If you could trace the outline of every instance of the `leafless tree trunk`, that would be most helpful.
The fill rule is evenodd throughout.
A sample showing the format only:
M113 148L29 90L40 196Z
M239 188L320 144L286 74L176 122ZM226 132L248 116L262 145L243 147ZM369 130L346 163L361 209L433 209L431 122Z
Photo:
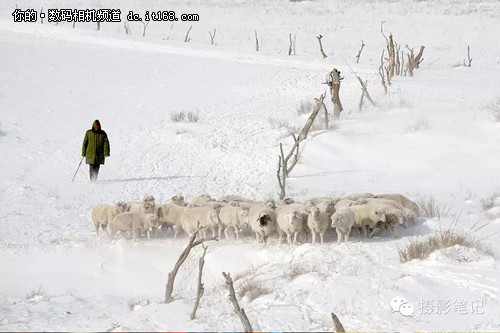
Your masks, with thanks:
M425 47L423 46L421 46L419 52L415 58L414 59L414 68L418 69L421 63L424 59L425 58L422 58Z
M379 67L379 74L381 78L381 83L383 86L385 94L387 94L387 86L385 81L384 68L384 51L386 50L383 50L381 57L381 63Z
M471 47L467 46L468 53L467 51L468 58L468 62L467 66L465 60L464 61L464 66L469 67L471 67L472 59L470 56L470 48Z
M401 70L403 76L403 73L406 77L407 71L405 69L405 63L404 52L402 49L401 54ZM404 74L403 72L404 70Z
M214 39L216 35L216 30L214 27L214 30L213 35L209 30L208 34L209 33L211 40L211 45L214 45Z
M345 331L345 330L342 324L336 315L332 312L331 315L332 319L334 323L334 329L336 333L344 333Z
M131 30L130 32L129 22L127 21L124 22L124 27L126 35L130 34Z
M330 72L327 79L327 83L330 88L331 98L334 108L334 120L338 120L343 109L340 99L339 94L342 77L341 78L340 73L335 67L332 72Z
M141 21L143 25L143 37L145 37L147 26L149 25L150 21L144 22L145 21Z
M43 5L40 11L40 14L41 14L44 12L43 11ZM42 25L43 23L43 17L41 17L41 15L40 15L41 22Z
M289 35L289 46L288 55L290 56L292 53L293 46L291 32Z
M72 29L73 28L75 28L76 21L73 21Z
M413 75L413 70L414 70L412 58L410 54L407 54L408 59L407 70L408 75L412 77Z
M202 282L202 275L204 263L205 262L204 260L206 253L208 247L207 247L202 244L203 250L203 255L200 257L199 262L199 271L198 282L197 295L194 307L190 317L191 320L195 319L197 310L198 309L200 300L204 293L204 286Z
M327 56L324 51L323 48L321 40L323 37L324 36L321 35L317 36L317 38L319 43L320 49L320 51L324 59L328 57Z
M99 21L95 23L97 23L97 31L100 31L100 22Z
M280 153L278 163L277 177L280 190L280 201L286 197L286 180L289 174L293 169L298 162L299 154L299 150L300 142L306 139L312 125L315 119L322 107L325 111L325 115L327 112L326 107L324 103L325 94L322 94L319 99L315 99L316 104L315 108L308 119L306 123L299 134L298 139L293 133L294 144L290 150L286 157L285 157L282 143L280 143ZM290 160L293 156L293 159L290 165L288 165Z
M259 49L259 44L257 32L255 29L254 33L255 31L255 39L256 43L255 44L256 50L258 53Z
M200 230L199 226L198 228L190 238L188 243L186 247L179 257L172 271L169 273L165 291L165 298L164 303L170 303L174 300L172 296L175 278L178 271L187 258L191 249L201 244L206 241L217 240L217 237L208 238L195 241L196 237Z
M188 42L192 39L189 37L189 34L192 28L192 27L191 25L187 32L185 36L184 42Z
M399 54L401 46L396 44L396 53L395 74L397 75L401 75L401 67Z
M229 273L222 272L222 274L226 281L226 285L228 286L229 292L229 298L233 306L235 312L238 316L243 326L244 332L253 332L253 329L243 308L240 308L239 304L237 300L234 288L232 279Z
M361 39L361 47L356 57L356 63L359 63L360 56L365 45L363 41Z
M296 55L296 33L294 34L293 43L293 55Z
M390 81L394 75L395 59L395 49L394 44L393 37L391 33L389 34L389 38L386 37L383 31L383 25L386 21L382 21L381 26L381 32L386 41L386 46L388 53L388 69L387 80L389 85L390 85Z
M359 106L358 105L359 112L362 112L362 110L365 94L365 89L362 89L362 91L360 99ZM367 81L365 79L364 85L365 83L365 87L367 85Z

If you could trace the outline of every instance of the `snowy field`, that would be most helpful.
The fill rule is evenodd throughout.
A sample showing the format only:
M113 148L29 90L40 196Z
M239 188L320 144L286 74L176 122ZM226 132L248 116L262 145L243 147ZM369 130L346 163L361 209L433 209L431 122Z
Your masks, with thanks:
M0 2L0 331L236 331L242 328L230 305L221 271L232 273L237 291L255 282L262 293L255 298L245 294L240 300L255 331L332 331L331 311L338 315L347 331L500 331L500 198L487 213L480 200L500 192L500 124L489 112L496 107L500 115L500 0L431 0L249 1L119 1L9 0ZM340 93L344 109L337 129L312 132L302 147L300 160L288 179L288 195L299 200L322 196L340 196L358 192L401 193L417 202L432 197L445 210L441 218L423 218L400 232L399 238L380 235L366 241L355 235L349 244L336 245L333 233L328 235L326 244L279 245L275 235L265 247L248 234L241 240L210 241L204 273L205 293L195 320L188 319L196 296L197 264L203 249L195 248L179 273L172 304L162 304L167 276L187 241L187 237L132 241L124 238L112 245L106 237L97 238L89 212L95 204L138 200L152 194L160 204L181 193L188 200L205 192L215 197L236 194L258 200L277 198L276 168L280 142L289 147L293 142L284 125L300 126L308 116L296 114L299 104L320 96L326 88L325 77L336 66L344 77ZM18 8L119 8L123 11L162 10L200 14L200 22L152 22L142 38L142 23L130 23L132 34L126 36L123 24L103 23L97 32L94 24L13 23L11 13ZM453 224L453 228L473 231L497 256L458 247L435 252L427 259L401 263L397 250L415 236L427 236ZM385 41L379 30L383 20L385 33L392 32L397 42L417 49L425 45L424 61L413 77L396 77L385 96L377 71ZM87 165L81 168L72 184L71 179L81 157L81 142L94 119L99 119L110 140L111 151L96 183L89 183ZM360 86L347 64L365 81L377 107L366 104L359 113ZM391 311L391 299L403 298L415 308L411 316ZM199 114L197 123L173 123L171 113L184 111ZM288 34L296 35L296 55L288 56ZM472 67L456 66L467 57L467 46L471 46ZM320 33L327 58L322 60L316 37ZM358 65L354 61L362 40L366 43ZM210 45L209 30L216 28L215 45ZM261 50L255 51L254 31L258 32ZM183 41L191 25L190 43Z

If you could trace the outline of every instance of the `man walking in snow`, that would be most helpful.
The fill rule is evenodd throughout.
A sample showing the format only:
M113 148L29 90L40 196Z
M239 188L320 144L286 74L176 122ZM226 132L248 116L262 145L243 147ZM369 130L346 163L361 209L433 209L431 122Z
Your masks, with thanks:
M86 162L89 166L90 180L93 181L97 180L98 175L99 171L100 165L105 163L105 157L110 156L110 147L107 135L101 128L99 120L95 120L93 124L91 129L86 132L82 147L82 156L86 157Z

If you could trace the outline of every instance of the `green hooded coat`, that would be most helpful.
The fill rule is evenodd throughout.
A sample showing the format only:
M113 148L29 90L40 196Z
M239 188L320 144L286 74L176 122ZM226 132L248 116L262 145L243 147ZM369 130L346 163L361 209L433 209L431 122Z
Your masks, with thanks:
M101 128L99 120L95 120L93 124L91 129L86 132L82 147L82 156L86 156L86 164L105 164L105 156L110 156L110 147L107 135ZM99 127L97 131L93 129L96 125Z

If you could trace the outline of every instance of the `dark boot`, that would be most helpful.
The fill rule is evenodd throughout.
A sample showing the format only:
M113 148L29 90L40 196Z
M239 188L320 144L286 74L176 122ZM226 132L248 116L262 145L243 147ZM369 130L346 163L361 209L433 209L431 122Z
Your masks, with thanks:
M90 180L93 181L97 180L100 166L99 164L90 164L89 167Z

